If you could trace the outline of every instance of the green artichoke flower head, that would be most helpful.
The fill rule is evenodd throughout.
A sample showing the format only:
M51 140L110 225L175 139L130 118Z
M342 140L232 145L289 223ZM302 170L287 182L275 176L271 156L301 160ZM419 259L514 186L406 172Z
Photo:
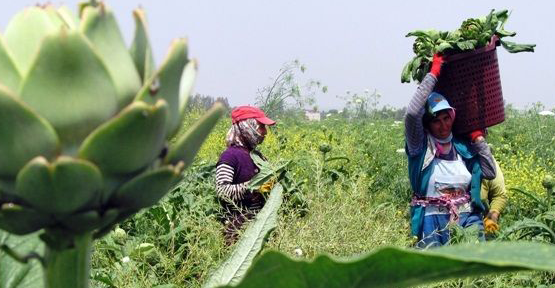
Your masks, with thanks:
M26 234L45 228L46 234L76 234L93 231L99 234L140 209L155 204L181 177L183 169L190 165L200 146L223 112L222 106L214 107L169 148L167 143L180 127L188 96L191 92L197 69L196 61L188 59L186 39L177 39L172 43L167 56L160 67L156 69L148 37L145 13L138 8L133 14L137 29L130 49L126 46L113 13L103 2L81 3L78 18L66 7L57 8L51 5L29 7L15 15L0 38L0 228L15 234Z
M423 55L432 56L433 54L434 43L427 37L426 37L421 36L416 38L413 44L413 52L417 55Z
M470 40L475 40L479 38L479 36L482 32L483 28L483 24L481 20L479 19L473 18L469 18L463 22L459 30L463 39Z

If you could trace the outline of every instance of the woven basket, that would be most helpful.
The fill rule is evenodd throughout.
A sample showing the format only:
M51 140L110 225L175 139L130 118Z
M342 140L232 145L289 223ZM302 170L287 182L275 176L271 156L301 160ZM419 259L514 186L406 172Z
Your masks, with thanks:
M453 127L454 134L462 134L492 126L504 121L505 117L500 76L496 48L499 44L498 38L495 35L487 46L468 52L446 56L438 82L434 90L447 98L449 102L456 110L456 118Z

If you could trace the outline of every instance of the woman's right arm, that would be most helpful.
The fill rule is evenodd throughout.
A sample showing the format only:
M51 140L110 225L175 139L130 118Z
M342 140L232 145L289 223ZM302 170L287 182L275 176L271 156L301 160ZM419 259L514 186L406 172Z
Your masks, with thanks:
M225 199L229 199L234 202L241 201L244 197L248 190L247 188L248 182L245 182L237 184L232 184L234 176L235 170L232 166L222 162L217 165L216 170L216 189L218 197Z
M425 105L427 98L432 92L437 82L437 78L430 73L428 73L418 87L407 108L407 111L405 117L405 136L409 155L413 156L421 152L423 148L425 135L422 120L422 118L425 112Z

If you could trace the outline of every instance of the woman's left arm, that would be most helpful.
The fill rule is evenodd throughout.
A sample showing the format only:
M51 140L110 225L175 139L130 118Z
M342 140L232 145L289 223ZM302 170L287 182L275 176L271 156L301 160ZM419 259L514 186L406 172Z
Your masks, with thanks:
M482 172L484 178L490 180L496 178L496 172L495 163L490 148L485 140L480 140L476 141L473 141L471 145L472 145L473 149L478 153L479 157L480 164Z

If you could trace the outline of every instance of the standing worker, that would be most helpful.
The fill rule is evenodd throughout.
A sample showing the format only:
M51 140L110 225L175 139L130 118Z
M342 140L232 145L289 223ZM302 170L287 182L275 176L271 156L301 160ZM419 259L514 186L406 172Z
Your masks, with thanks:
M455 117L455 110L441 94L433 92L443 63L443 56L435 54L430 71L421 82L408 107L405 122L406 152L408 156L409 175L413 196L411 203L411 233L419 239L417 246L421 248L444 245L450 241L449 223L455 223L465 228L476 225L479 231L479 240L485 240L482 214L485 208L480 195L482 178L491 179L495 178L495 163L481 130L475 131L466 137L460 138L452 135L452 127Z
M250 153L256 153L263 159L262 155L256 148L265 138L268 125L274 125L275 121L267 118L262 110L251 106L239 106L231 111L232 125L227 134L226 139L227 149L222 153L216 166L216 189L218 198L223 209L223 215L224 231L226 244L231 245L237 240L239 231L245 222L253 218L265 204L265 198L260 191L247 189L249 181L260 171L250 157Z

